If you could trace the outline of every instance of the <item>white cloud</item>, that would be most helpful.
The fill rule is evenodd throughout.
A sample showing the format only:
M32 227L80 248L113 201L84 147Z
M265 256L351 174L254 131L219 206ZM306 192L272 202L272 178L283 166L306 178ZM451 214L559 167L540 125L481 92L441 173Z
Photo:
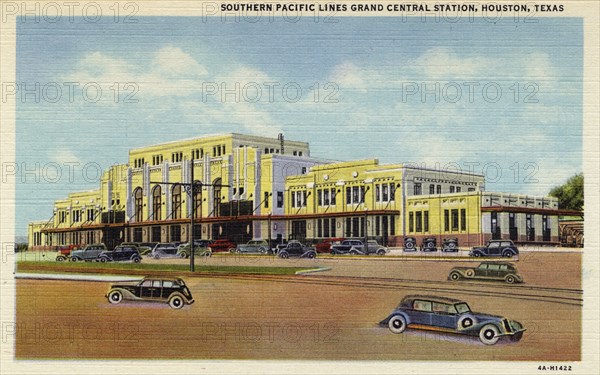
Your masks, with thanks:
M50 160L57 163L61 165L72 165L83 164L82 160L75 155L72 151L66 148L62 148L57 151L52 153Z

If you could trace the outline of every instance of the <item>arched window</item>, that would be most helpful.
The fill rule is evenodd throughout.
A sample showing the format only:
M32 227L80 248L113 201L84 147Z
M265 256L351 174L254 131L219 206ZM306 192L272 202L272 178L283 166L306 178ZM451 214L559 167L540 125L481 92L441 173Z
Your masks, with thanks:
M135 222L139 222L143 221L143 192L141 187L137 187L134 191L133 195L134 199L134 220Z
M153 190L152 192L153 198L153 209L151 219L154 220L161 220L161 189L160 185L156 185Z
M171 218L173 219L177 219L181 218L181 201L182 203L181 194L181 185L174 185L172 189L171 210Z
M202 216L202 194L201 181L197 180L196 179L193 183L198 184L195 188L194 197L193 203L194 201L194 218L201 218Z
M214 210L213 208L214 215L212 215L216 217L220 216L221 191L222 178L216 178L213 182L213 204Z

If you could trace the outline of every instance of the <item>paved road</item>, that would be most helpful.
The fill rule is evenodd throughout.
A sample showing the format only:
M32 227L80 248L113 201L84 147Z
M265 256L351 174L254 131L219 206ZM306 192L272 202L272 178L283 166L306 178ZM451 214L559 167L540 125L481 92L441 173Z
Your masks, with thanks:
M16 353L18 358L154 358L227 359L309 359L486 360L571 361L580 359L581 308L579 292L551 285L556 277L552 272L533 272L538 268L556 264L556 260L543 258L522 259L518 264L527 280L535 280L522 286L482 283L459 284L445 282L445 275L435 273L447 266L436 262L402 262L371 259L345 261L335 267L329 278L328 273L278 278L241 276L236 278L214 277L207 278L195 277L186 280L197 302L179 311L172 310L166 304L140 303L109 304L103 297L111 283L74 281L17 280L17 308ZM522 322L528 330L520 342L485 346L475 339L453 335L412 331L397 336L377 325L406 294L427 293L463 299L476 311L500 315ZM568 271L578 259L563 258L560 265ZM576 287L576 277L565 277L566 283ZM396 273L395 265L401 268L401 278ZM372 275L379 268L379 275Z

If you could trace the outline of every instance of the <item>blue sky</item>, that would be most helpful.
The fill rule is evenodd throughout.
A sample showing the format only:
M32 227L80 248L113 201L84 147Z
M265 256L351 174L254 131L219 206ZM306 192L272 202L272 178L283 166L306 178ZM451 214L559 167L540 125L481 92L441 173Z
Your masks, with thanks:
M94 189L99 183L81 175L83 166L93 163L103 168L126 161L129 148L227 131L271 136L283 131L285 138L310 142L312 156L341 160L378 157L382 163L409 162L430 167L455 165L489 175L486 190L546 195L548 191L582 169L582 121L583 27L581 19L538 19L537 23L515 23L510 17L493 24L479 19L456 22L422 23L420 18L339 18L337 23L315 23L309 16L296 23L282 21L250 23L183 17L137 17L137 23L113 23L109 17L98 22L17 23L17 82L30 86L39 81L42 97L38 104L31 95L17 99L17 163L32 170L39 162L40 183L31 175L17 177L17 234L25 234L27 221L49 219L53 202L72 191ZM103 89L99 100L93 103L85 100L81 88L91 81L90 96L94 96L96 84ZM74 166L72 180L64 166L61 178L56 177L48 163ZM239 103L231 93L221 100L222 85L234 90L238 82ZM126 82L135 83L137 104L124 99L133 90ZM65 82L77 82L71 103ZM114 102L114 82L120 83L118 104ZM63 95L55 101L57 84ZM269 87L275 88L270 101Z

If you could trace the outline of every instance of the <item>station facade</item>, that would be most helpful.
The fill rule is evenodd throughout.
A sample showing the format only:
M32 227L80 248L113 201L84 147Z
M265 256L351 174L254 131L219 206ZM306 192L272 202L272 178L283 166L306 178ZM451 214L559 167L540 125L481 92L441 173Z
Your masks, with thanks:
M562 214L556 198L485 192L485 176L472 173L434 170L407 164L380 164L377 159L336 162L311 157L308 143L287 140L282 136L271 138L236 134L222 134L149 146L130 150L128 163L113 166L103 173L98 190L71 193L64 199L56 201L50 219L29 223L29 249L43 249L103 242L110 248L124 242L184 242L190 240L192 212L194 238L214 239L227 238L239 244L255 238L279 240L298 239L309 242L331 237L373 238L389 246L401 246L405 237L410 236L418 240L435 237L440 244L444 238L458 238L460 246L475 246L491 239L509 238L519 243L554 244L558 243L558 217ZM193 180L201 187L191 197L190 184Z

